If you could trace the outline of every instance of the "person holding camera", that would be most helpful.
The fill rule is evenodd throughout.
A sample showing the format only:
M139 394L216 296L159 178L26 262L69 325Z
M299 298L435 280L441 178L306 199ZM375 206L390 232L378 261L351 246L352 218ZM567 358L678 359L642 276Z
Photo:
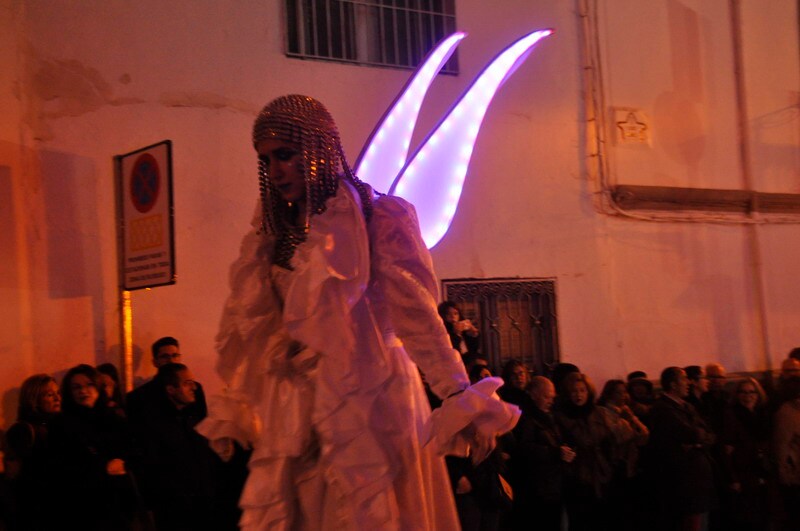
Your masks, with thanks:
M461 311L455 303L451 301L445 301L438 305L438 312L444 323L452 344L453 348L459 351L464 359L477 356L479 349L479 330L470 319L463 319Z

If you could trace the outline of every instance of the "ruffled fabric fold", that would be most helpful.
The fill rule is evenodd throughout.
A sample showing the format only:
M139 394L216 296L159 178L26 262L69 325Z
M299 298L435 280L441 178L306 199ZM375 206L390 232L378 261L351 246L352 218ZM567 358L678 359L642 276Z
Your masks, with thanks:
M389 464L385 449L373 426L375 420L370 417L371 403L392 375L386 359L386 348L380 340L381 334L373 320L365 294L370 279L369 242L358 196L348 184L341 182L339 193L328 201L325 212L316 218L306 241L298 247L292 261L294 269L284 299L284 321L292 338L320 352L320 365L317 377L312 422L321 443L320 463L327 482L335 485L347 520L371 528L382 529L396 521L398 508L392 492L395 471Z
M212 447L221 452L224 448L213 444L217 441L228 439L234 440L244 447L248 447L256 437L256 423L251 409L244 397L235 397L227 395L214 395L208 399L208 414L206 419L197 427L197 431L212 442Z
M505 383L499 377L489 377L477 382L460 393L445 400L440 408L435 409L424 429L423 434L425 444L431 444L439 455L471 455L476 462L482 461L486 456L486 449L493 447L492 442L498 435L509 432L516 424L521 414L521 410L517 406L501 401L495 391Z
M363 299L369 280L369 246L365 223L357 195L348 184L341 182L339 193L327 201L325 213L314 217L314 222L305 242L298 246L292 260L294 270L288 278L288 287L285 292L283 318L287 330L291 336L329 359L335 358L338 365L337 372L342 380L332 383L341 387L341 392L346 393L359 383L352 374L356 339L351 313L354 306Z

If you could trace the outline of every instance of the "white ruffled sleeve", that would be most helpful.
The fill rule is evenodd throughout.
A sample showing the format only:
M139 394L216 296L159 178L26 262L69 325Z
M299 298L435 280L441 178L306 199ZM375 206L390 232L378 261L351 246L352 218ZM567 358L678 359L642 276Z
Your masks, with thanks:
M422 239L415 211L411 204L400 198L392 196L382 196L375 201L373 217L369 225L372 259L373 282L376 286L373 292L380 295L383 311L388 314L392 330L402 342L407 353L423 372L434 393L442 399L469 387L469 381L459 354L452 346L449 337L437 312L438 284L433 268L431 256Z
M441 454L465 455L471 446L475 460L480 460L485 452L492 447L496 436L511 430L518 420L520 412L517 407L501 401L494 391L503 384L500 378L486 379L470 387L468 377L459 353L453 348L437 310L438 282L433 269L431 256L422 238L413 205L400 198L382 195L375 203L373 218L369 226L372 248L372 282L376 284L374 291L380 294L383 310L389 314L393 331L399 338L411 358L423 372L434 393L446 400L434 413L425 428L424 442L432 442Z

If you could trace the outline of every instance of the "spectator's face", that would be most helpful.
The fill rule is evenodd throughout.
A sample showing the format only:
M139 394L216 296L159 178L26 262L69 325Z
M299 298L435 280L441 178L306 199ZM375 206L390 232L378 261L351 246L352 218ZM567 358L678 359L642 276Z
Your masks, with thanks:
M697 388L700 393L706 393L709 389L709 382L708 378L705 373L705 371L701 371L700 376L695 380L691 380L691 384L692 383L696 389Z
M715 391L720 391L724 389L727 379L726 372L723 366L717 365L707 367L707 375L709 382L708 389Z
M179 406L185 406L194 403L196 399L196 385L192 373L187 369L178 372L178 386L167 385L166 388L168 395L175 404Z
M632 398L638 402L642 402L648 400L649 396L649 386L643 382L635 382L630 385L630 389Z
M759 398L757 389L751 382L745 382L740 384L737 390L737 399L740 405L752 411L756 407Z
M689 380L685 372L681 370L677 379L677 380L673 385L673 391L678 397L683 398L687 397L689 393Z
M173 345L166 345L159 348L153 362L156 368L159 368L170 363L179 363L181 359L181 355L177 346Z
M614 387L612 394L611 392L610 400L612 404L616 406L621 406L629 404L629 395L626 386L623 384L619 384Z
M585 383L581 381L578 381L573 384L569 392L569 397L571 402L576 406L580 407L586 404L588 400L589 394L588 389Z
M460 313L456 308L452 307L448 307L445 314L445 322L452 324L458 322L460 319Z
M114 394L116 384L113 379L108 375L100 372L99 379L99 385L101 391L107 399L112 399Z
M75 403L84 407L93 408L99 397L99 392L94 382L87 376L83 374L75 374L71 379L69 387L72 398Z
M55 381L50 381L46 385L38 399L37 407L40 412L46 414L53 414L61 412L61 398L58 386Z
M543 385L534 392L531 396L534 403L538 409L546 413L550 412L556 395L554 385L549 382Z
M518 365L512 371L510 377L510 385L515 388L522 390L526 388L529 382L528 371L524 366Z

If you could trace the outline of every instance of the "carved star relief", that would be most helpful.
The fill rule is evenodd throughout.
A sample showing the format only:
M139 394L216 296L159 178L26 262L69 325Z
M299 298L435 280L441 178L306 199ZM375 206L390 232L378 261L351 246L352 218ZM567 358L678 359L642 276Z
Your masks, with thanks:
M622 142L630 142L647 143L647 131L648 127L646 123L639 122L634 112L629 112L624 121L616 122L616 125L620 132Z

